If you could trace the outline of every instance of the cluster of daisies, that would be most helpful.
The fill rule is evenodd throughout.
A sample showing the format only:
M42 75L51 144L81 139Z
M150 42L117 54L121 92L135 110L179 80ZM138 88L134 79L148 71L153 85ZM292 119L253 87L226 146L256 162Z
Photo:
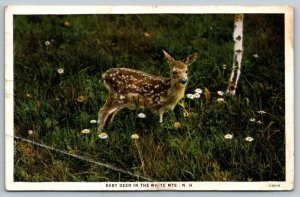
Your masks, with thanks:
M192 99L199 99L200 98L203 91L199 88L198 88L193 91L196 93L192 94L187 94L187 96L186 94L187 98Z
M250 122L255 123L259 125L263 124L264 123L260 120L256 120L255 118L250 118L249 120ZM227 134L223 137L228 140L233 139L234 135L233 137L233 134ZM247 136L244 140L248 142L250 142L254 141L254 138L250 136ZM264 110L261 110L257 111L258 114L263 115L267 113L268 112L262 111Z
M255 118L250 118L249 121L256 124L260 125L263 124L262 120L258 120ZM264 110L261 110L257 111L258 114L263 115L267 113L268 112L262 111Z
M108 139L108 137L107 133L103 132L102 132L97 136L101 139ZM229 134L224 135L224 137L226 140L230 140L234 138L234 135L229 133ZM89 129L83 129L81 132L82 135L87 135L92 131ZM248 136L244 138L245 141L250 142L254 141L254 138L250 136ZM182 126L180 122L176 121L173 126L177 129L182 127L180 126ZM135 140L139 139L139 135L135 133L131 135L131 139ZM258 124L262 124L262 121L258 120L257 122L255 118L252 118L248 120L251 122L255 122ZM142 119L147 117L146 116L144 113L140 113L136 115L138 116L137 117ZM267 112L260 110L256 113L263 115L267 113ZM33 135L34 133L34 131L32 130L28 130L28 135ZM96 124L99 122L96 120L91 120L90 123L92 124Z
M186 97L192 100L195 100L200 98L202 93L203 93L202 89L198 88L197 88L194 90L194 94L192 94L190 93L186 95ZM224 93L223 91L217 91L217 101L220 102L224 102L224 97L223 99Z
M233 134L227 134L223 137L227 140L230 140L234 138ZM250 136L246 136L248 137L244 138L245 141L250 142L254 141L254 138Z
M47 49L52 45L51 41L47 40L44 42L44 46L45 45ZM56 70L59 75L63 75L64 73L64 68L57 68L57 70Z
M52 46L53 46L54 40L52 39L50 40L48 40L44 41L44 44L47 50L49 48ZM72 26L70 21L66 20L67 21L64 21L63 25L65 26L63 27L70 28ZM64 68L57 68L57 72L59 75L63 75L64 73Z
M102 132L97 136L101 139L108 139L108 134L104 132ZM82 135L87 135L92 131L89 129L83 129L81 132ZM135 133L136 134L132 134L131 137L131 139L135 140L139 139L139 135ZM144 113L139 113L137 116L137 117L142 119L147 117L146 116ZM91 120L90 123L92 124L96 124L99 122L96 120Z

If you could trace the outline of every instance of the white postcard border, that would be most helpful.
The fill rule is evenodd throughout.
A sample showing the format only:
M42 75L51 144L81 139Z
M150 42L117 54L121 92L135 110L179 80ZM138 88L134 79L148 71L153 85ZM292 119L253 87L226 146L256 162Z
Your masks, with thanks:
M156 5L152 6L10 6L6 7L5 18L5 185L7 190L24 191L32 190L33 191L65 191L69 190L76 191L160 191L168 190L185 191L211 190L215 191L219 190L228 191L247 191L251 190L256 191L269 190L267 191L288 190L294 189L294 56L293 45L294 41L293 32L294 20L293 8L288 6L159 6ZM209 14L226 13L231 14L236 13L281 13L285 15L285 100L285 106L286 120L285 124L286 136L286 181L254 182L88 182L18 182L14 182L13 178L14 164L14 127L13 122L14 118L13 105L14 105L13 94L13 15L56 14L128 14L151 13L180 13Z

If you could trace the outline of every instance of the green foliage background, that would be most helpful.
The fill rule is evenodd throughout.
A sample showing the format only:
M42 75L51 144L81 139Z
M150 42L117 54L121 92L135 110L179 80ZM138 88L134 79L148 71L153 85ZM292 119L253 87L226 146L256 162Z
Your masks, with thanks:
M160 181L277 181L285 179L285 120L284 79L284 15L246 14L244 20L244 50L242 71L236 97L224 96L225 102L217 102L217 91L226 89L231 69L233 50L232 36L234 23L234 15L224 14L213 15L171 14L156 14L152 15L46 15L14 16L14 117L15 135L105 163ZM206 99L203 94L200 99L192 100L184 97L190 116L184 117L184 108L179 104L173 112L167 115L163 124L159 125L157 116L147 110L123 110L118 113L113 123L106 131L110 137L105 140L98 138L97 125L89 123L93 119L97 119L97 113L107 97L107 92L104 86L99 80L103 72L112 67L125 67L137 69L157 75L168 76L169 68L161 50L166 50L176 59L181 59L194 52L198 52L198 58L189 71L190 82L186 93L193 93L195 88L208 89L211 93L211 99ZM124 174L20 141L15 142L14 180L20 181L138 181L135 177ZM134 133L138 133L140 138L134 141L129 137ZM143 111L147 117L139 120L136 115ZM249 118L260 120L262 124L250 123ZM83 135L81 131L87 128L91 130L91 134ZM227 134L233 134L233 139L229 140L223 137ZM174 128L175 121L181 122L181 128ZM250 142L244 141L247 136L253 137L254 141ZM268 112L263 115L257 114L258 109ZM64 69L63 75L56 72L60 68ZM29 135L27 130L33 130L33 134ZM50 43L47 47L45 41Z

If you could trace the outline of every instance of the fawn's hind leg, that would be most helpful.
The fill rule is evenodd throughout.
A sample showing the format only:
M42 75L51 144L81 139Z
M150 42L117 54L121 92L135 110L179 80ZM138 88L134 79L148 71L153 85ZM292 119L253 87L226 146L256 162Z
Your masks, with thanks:
M114 116L116 112L117 110L118 112L119 107L113 106L113 103L111 99L109 98L99 111L98 114L98 131L103 131L101 130L105 127L108 120L111 120L111 115Z
M111 113L107 119L107 124L111 124L112 123L114 118L116 114L122 107L118 107L116 110Z

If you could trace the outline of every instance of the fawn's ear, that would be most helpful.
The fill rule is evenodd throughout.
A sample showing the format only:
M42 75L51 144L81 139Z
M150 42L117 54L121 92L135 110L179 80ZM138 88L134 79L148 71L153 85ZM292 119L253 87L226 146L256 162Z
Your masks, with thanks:
M182 62L186 64L186 65L190 65L195 62L195 61L197 57L197 53L192 53L194 54L190 55L182 60Z
M163 50L163 52L169 63L176 61L167 53L167 52Z

